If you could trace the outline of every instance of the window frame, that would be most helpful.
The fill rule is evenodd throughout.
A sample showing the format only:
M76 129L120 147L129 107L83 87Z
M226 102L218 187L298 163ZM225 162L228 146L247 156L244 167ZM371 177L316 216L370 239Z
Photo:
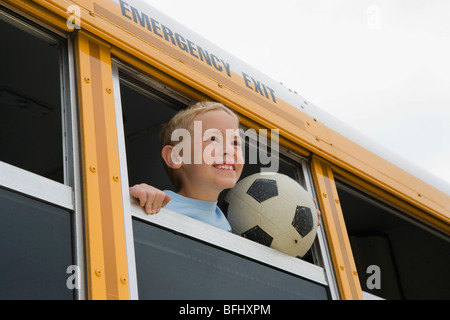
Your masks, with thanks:
M149 86L186 104L192 103L192 100L168 88L159 82L139 72L117 60L113 59L112 67L115 107L118 135L119 161L120 165L124 214L125 234L126 242L130 299L139 299L138 291L132 222L133 217L154 225L171 230L215 247L246 257L251 260L255 260L272 267L306 279L327 287L330 299L338 299L339 295L335 281L329 251L324 234L320 227L317 230L317 235L314 244L314 257L320 256L320 261L314 261L321 266L286 255L257 243L190 218L178 213L162 208L160 213L155 215L147 215L134 199L130 199L128 180L128 174L122 111L122 104L120 90L121 80L118 74L124 72L137 81ZM315 198L314 188L307 160L296 154L280 146L280 151L301 165L306 184L310 187L308 191Z
M0 15L3 20L39 38L60 44L58 61L60 85L61 129L62 145L63 183L58 182L7 163L0 161L0 187L48 204L66 209L70 212L72 223L72 249L73 263L78 266L78 277L80 285L80 289L74 289L74 299L85 299L86 293L84 247L83 215L82 210L82 188L80 164L78 117L76 106L76 100L75 60L72 40L70 36L31 16L2 2L0 6Z
M339 191L343 191L362 201L379 209L384 211L387 214L403 222L405 227L412 227L420 229L424 232L446 241L450 240L446 235L433 227L433 226L425 224L407 209L395 205L391 203L378 194L370 191L356 181L351 180L342 175L335 173L335 183L336 187ZM389 298L385 298L375 293L365 290L361 284L362 295L365 300L389 300ZM356 263L357 253L352 252L352 256ZM347 230L347 235L350 240L350 234ZM346 225L350 223L347 219L345 221ZM343 209L344 219L345 219L345 209Z

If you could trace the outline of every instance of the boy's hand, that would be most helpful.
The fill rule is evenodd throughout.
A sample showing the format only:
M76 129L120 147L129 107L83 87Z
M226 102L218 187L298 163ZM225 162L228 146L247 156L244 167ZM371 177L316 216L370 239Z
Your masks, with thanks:
M140 206L144 208L145 212L148 214L154 214L159 212L161 208L165 206L171 199L171 196L166 194L162 191L152 186L143 183L135 185L129 189L131 197L138 198Z

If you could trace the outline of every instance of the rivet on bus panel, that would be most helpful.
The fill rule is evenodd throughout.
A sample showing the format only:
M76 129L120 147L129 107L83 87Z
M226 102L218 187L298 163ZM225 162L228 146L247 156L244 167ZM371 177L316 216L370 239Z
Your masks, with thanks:
M112 91L111 88L106 88L106 92L109 94L111 94Z
M340 265L340 269L343 270L344 270L344 266L342 265Z
M119 181L119 177L117 175L113 175L113 181L118 182Z
M99 269L97 269L95 270L95 274L97 277L101 277L102 273L103 272Z
M84 80L86 83L90 83L90 78L88 77L84 77Z
M90 166L89 168L92 173L95 173L96 171L96 167L94 166Z
M126 284L127 283L127 279L125 277L121 277L120 280L120 281L122 284Z
M323 197L326 198L327 198L327 193L323 193Z
M218 83L218 87L221 88L223 88L223 84L222 83Z

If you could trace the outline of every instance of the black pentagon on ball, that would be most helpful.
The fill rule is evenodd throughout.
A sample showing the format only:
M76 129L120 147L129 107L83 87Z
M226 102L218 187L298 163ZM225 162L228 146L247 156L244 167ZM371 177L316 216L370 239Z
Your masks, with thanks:
M254 199L260 203L264 201L274 197L278 195L278 192L277 181L272 179L256 179L252 184L247 191L247 194L254 198Z
M292 224L293 226L302 237L306 236L313 228L313 218L310 207L301 206L297 206L296 209L295 215L293 219Z
M272 237L261 228L258 226L256 226L241 234L243 237L248 239L259 243L264 245L268 247L270 247L271 244L273 240L273 237Z

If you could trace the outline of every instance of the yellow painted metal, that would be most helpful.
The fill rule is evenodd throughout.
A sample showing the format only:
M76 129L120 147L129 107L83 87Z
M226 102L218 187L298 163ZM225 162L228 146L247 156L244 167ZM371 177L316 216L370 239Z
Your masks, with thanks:
M210 97L199 91L194 89L193 88L161 71L148 64L144 63L140 60L126 52L117 48L111 48L111 53L122 61L131 66L166 85L168 87L196 101L207 100L211 100L212 97ZM288 139L280 135L279 140L280 145L302 156L308 157L311 153L306 149ZM239 116L241 124L249 128L260 129L265 128L260 124L240 113ZM221 97L214 97L228 106L236 110L240 110L234 101L224 101L219 98ZM282 123L276 128L283 128L286 126Z
M123 207L121 190L118 148L112 80L111 58L109 48L97 40L82 32L78 32L76 39L76 52L77 72L79 87L80 124L84 189L88 293L89 299L129 299L128 282Z
M67 27L66 20L61 18L60 14L50 10L46 10L39 4L33 1L13 0L2 0L13 8L18 10L42 21L46 24L57 28L62 30L69 31Z
M317 192L318 199L328 240L334 268L339 288L341 299L350 300L362 299L362 291L357 273L356 265L354 261L348 236L332 170L330 164L315 156L311 159L311 169Z

